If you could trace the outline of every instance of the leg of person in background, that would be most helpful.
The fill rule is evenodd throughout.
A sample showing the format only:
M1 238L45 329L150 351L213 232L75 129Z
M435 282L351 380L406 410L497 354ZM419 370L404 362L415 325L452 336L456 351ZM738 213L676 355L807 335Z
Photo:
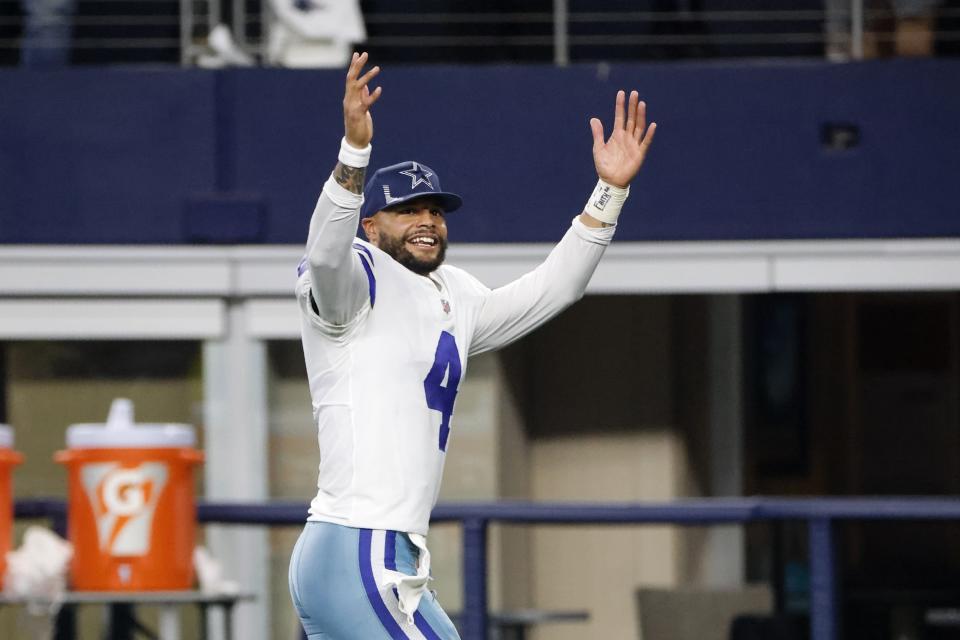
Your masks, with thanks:
M897 56L912 57L928 57L933 55L935 12L939 0L894 0L894 10L896 17L896 24L894 38L894 48Z
M24 13L24 30L21 48L21 66L33 68L53 68L67 66L70 61L72 22L75 6L75 0L20 0Z
M894 55L893 40L894 24L895 26L893 8L889 0L863 0L864 8L864 33L863 50L865 59L888 57Z
M850 12L850 2L846 0L825 0L825 54L828 60L836 62L845 61L851 59L852 49L850 39L851 35Z

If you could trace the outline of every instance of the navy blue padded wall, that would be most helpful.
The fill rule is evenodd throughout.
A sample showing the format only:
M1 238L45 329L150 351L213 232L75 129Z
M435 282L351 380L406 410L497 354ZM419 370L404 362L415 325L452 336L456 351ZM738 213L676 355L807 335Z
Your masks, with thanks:
M452 240L480 242L554 241L581 207L595 182L588 117L600 115L609 129L614 91L619 88L640 88L661 128L651 158L636 182L617 237L622 240L679 240L960 236L960 186L953 120L960 111L960 63L944 60L902 61L839 65L821 63L616 65L557 68L543 66L399 67L383 70L384 95L375 112L374 165L418 158L441 172L444 188L462 193L467 205L450 219ZM0 72L0 242L39 243L302 242L315 199L334 162L341 131L342 72L255 69L217 72L83 70L54 73ZM823 124L855 125L860 144L844 151L826 149L820 144Z
M0 242L55 243L132 242L173 243L182 241L181 212L184 195L211 187L214 172L214 111L212 74L98 69L57 72L31 72L9 71L0 74Z

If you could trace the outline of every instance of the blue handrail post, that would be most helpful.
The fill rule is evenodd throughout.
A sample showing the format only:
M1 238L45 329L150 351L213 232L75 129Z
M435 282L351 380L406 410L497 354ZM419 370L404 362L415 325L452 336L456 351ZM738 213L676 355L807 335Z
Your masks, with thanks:
M463 521L463 564L464 590L463 631L465 640L487 640L487 534L488 520L483 518L470 518Z
M811 518L808 523L810 564L810 600L811 634L812 640L836 640L839 626L837 609L834 534L832 518Z

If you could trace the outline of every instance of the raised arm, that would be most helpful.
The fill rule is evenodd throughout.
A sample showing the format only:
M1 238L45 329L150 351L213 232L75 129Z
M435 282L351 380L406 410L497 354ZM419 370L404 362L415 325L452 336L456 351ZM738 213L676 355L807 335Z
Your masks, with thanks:
M593 136L593 156L599 182L580 219L588 227L613 226L629 191L629 184L639 171L655 135L657 124L653 123L646 128L646 103L639 100L638 91L631 91L628 106L624 112L626 99L625 92L621 90L616 95L614 125L609 139L604 143L603 123L597 118L591 118L590 125Z
M361 74L369 56L355 53L347 72L343 102L344 134L337 165L325 184L311 219L306 249L306 266L309 271L312 303L321 319L333 325L344 325L357 315L369 299L369 280L363 264L352 246L358 226L366 168L370 158L373 124L370 109L382 93L380 86L371 92L368 84L379 72L379 66Z
M487 293L482 303L471 347L472 354L502 347L530 332L582 297L589 281L606 247L612 239L617 218L629 192L629 184L642 166L656 130L656 123L646 127L645 107L636 91L632 92L627 106L625 92L621 91L616 96L614 125L610 138L604 143L602 123L596 117L590 120L593 137L593 157L599 181L582 213L574 220L571 228L542 264L516 281Z

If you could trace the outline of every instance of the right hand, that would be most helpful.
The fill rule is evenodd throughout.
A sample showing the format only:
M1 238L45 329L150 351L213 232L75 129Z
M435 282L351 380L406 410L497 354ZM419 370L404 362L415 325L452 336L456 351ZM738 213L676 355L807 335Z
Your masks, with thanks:
M597 117L590 120L593 137L593 155L598 176L607 183L623 188L627 187L641 167L655 135L657 124L652 122L648 128L646 122L646 103L639 100L639 95L637 91L630 92L629 105L625 105L625 91L619 91L616 96L614 125L609 139L605 142L602 122Z
M361 54L354 53L346 76L346 84L343 105L345 138L352 147L359 149L365 148L373 138L373 126L370 108L379 98L382 92L382 88L378 87L373 91L369 91L369 83L381 70L377 65L361 76L360 73L368 59L368 54L365 52Z

